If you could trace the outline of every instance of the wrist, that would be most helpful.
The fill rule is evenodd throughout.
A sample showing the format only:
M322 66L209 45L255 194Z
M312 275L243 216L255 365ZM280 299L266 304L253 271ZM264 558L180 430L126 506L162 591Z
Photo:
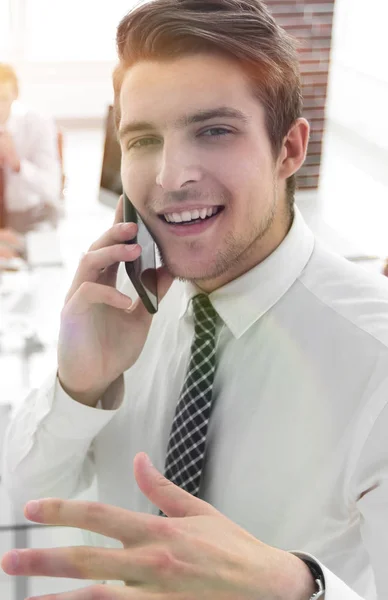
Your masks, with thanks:
M279 598L286 600L310 600L311 598L317 590L316 583L311 571L305 562L300 558L291 553L285 552L286 558L282 572L283 576L278 579L280 587L279 592Z
M313 576L311 571L306 564L301 559L297 558L301 564L300 569L300 579L299 577L300 588L296 597L299 600L310 600L317 590L316 582Z
M87 406L94 408L96 408L99 401L106 389L98 390L74 390L68 385L64 382L58 370L57 378L58 376L58 381L65 393L75 401Z
M305 564L309 571L314 582L314 590L313 594L309 598L309 600L316 600L320 599L322 600L325 596L325 579L323 571L320 565L315 558L308 554L300 552L293 552L292 554L299 559Z

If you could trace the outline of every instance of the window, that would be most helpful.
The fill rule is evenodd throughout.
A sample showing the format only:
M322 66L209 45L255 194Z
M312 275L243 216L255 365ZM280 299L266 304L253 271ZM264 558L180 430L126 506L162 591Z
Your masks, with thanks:
M26 33L25 50L25 60L35 62L80 62L115 60L116 56L115 45L116 28L121 19L128 11L133 3L127 0L116 0L100 3L93 0L67 0L63 1L43 0L28 0L26 6L26 21L28 25Z
M120 19L139 1L135 0L112 0L100 3L93 0L0 0L0 60L34 63L97 62L116 61L115 35Z
M388 3L384 0L369 0L367 10L365 10L365 0L337 0L336 7L336 16L333 40L334 58L347 68L353 69L357 72L366 74L384 82L388 82L388 70L386 64L388 52L388 39L386 32L388 17Z
M10 6L8 0L4 0L0 2L0 61L5 62L10 60L10 25L11 27L10 18Z

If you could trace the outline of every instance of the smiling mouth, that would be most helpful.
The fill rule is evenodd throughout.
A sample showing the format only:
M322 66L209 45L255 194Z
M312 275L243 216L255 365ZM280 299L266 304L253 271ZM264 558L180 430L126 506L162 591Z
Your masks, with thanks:
M201 223L201 222L212 219L224 210L225 206L215 206L213 207L205 208L188 211L183 211L179 213L168 213L160 215L159 214L159 218L166 223L170 225L185 225L189 226L195 224Z

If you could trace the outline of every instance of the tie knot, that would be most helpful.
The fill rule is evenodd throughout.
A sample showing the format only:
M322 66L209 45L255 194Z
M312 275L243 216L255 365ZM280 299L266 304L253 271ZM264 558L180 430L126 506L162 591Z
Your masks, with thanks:
M210 301L208 296L205 294L199 294L192 298L195 330L196 335L214 335L217 316L218 316Z

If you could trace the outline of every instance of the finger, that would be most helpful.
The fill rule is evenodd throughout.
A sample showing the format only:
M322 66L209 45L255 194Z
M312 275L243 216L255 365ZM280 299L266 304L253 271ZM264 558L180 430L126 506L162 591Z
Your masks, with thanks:
M75 547L14 550L5 555L2 560L2 568L8 575L50 577L98 580L131 581L134 585L144 583L147 577L146 567L136 564L136 557L129 557L129 550L95 547L73 546Z
M118 507L96 502L54 499L49 498L28 503L25 508L25 516L31 521L53 525L59 525L67 527L73 527L90 531L121 541L125 545L133 545L145 543L154 540L156 536L152 526L157 520L158 524L165 519L152 515L130 511Z
M133 302L130 297L113 287L101 284L90 282L84 282L66 303L61 314L65 317L69 310L73 315L82 314L89 310L91 306L99 304L109 306L113 308L124 310L128 310L133 308Z
M144 594L135 590L128 593L127 588L124 587L105 585L100 584L68 592L62 593L31 597L27 600L130 600L134 599L143 600L159 600L153 596L152 597L147 593Z
M105 585L100 584L68 592L41 596L35 596L28 600L194 600L193 596L189 596L185 593L152 593L145 591L121 586Z
M156 270L157 276L157 290L158 304L163 299L170 287L174 279L169 273L165 267L161 267ZM135 303L133 303L129 309L131 313L136 312L136 319L138 323L145 323L148 321L152 320L152 315L148 311L142 301L138 297ZM152 284L148 286L149 291L155 287ZM147 282L144 282L146 287L147 287ZM151 276L151 280L153 279Z
M66 303L84 282L97 282L103 270L118 264L123 261L134 261L141 255L141 247L137 244L115 244L117 245L102 248L98 250L90 251L83 256L80 262L76 273L69 291L66 297Z
M174 557L169 551L160 547L144 548L136 552L127 549L73 546L75 547L13 550L5 555L2 560L2 568L8 575L30 577L50 577L93 580L98 581L112 580L125 582L128 587L146 588L156 591L164 589L190 589L193 583L198 577L200 572L191 565Z
M115 245L88 252L81 258L77 272L76 281L77 279L81 282L85 281L96 281L98 278L102 270L124 261L134 261L140 256L142 249L138 244L115 244Z
M13 550L5 555L2 560L2 568L8 575L30 577L49 577L79 579L102 581L108 580L125 582L126 587L148 589L156 592L162 590L188 590L193 588L199 577L206 575L201 571L189 564L174 557L172 553L160 547L144 548L136 552L126 549L86 547L73 547Z
M137 224L130 222L126 223L118 223L113 225L110 229L105 232L90 246L89 251L95 250L109 246L119 243L127 242L131 240L135 237L138 230Z
M131 590L125 587L121 587L108 585L96 585L77 590L64 593L53 594L41 596L35 596L28 600L181 600L188 600L188 597L178 596L180 597L165 595L153 594L136 590Z
M144 495L168 517L178 518L203 515L222 516L212 505L194 496L173 483L161 474L150 462L148 456L142 452L136 455L134 461L134 470L135 478L140 489Z

